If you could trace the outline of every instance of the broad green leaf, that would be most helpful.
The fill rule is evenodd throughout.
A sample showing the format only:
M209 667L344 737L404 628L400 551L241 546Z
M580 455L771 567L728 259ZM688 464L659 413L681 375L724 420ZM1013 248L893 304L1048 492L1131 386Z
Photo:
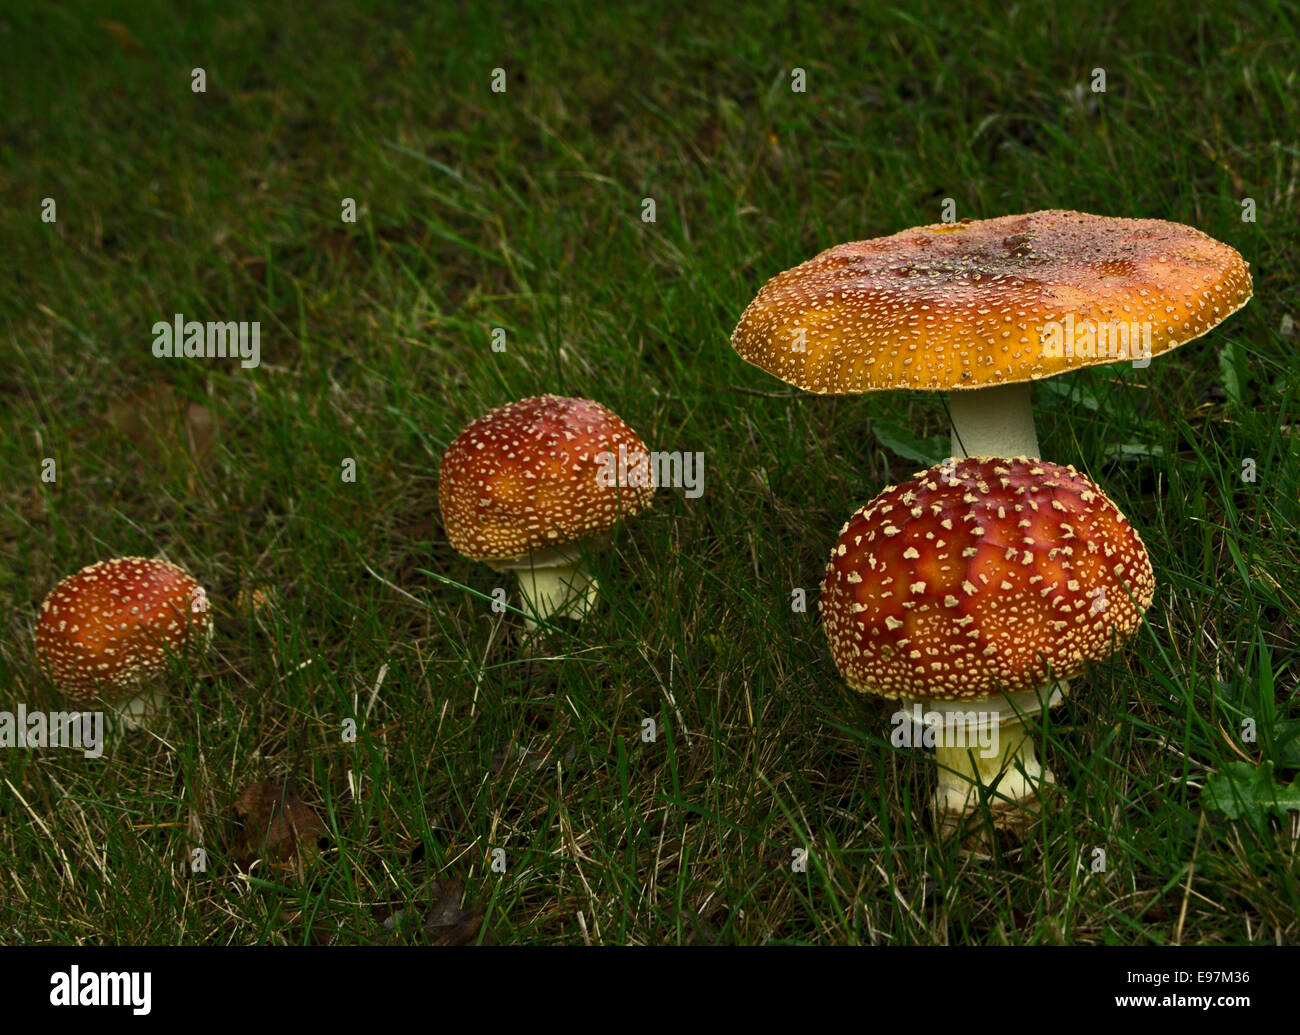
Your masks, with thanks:
M1220 350L1219 357L1220 382L1229 401L1235 405L1241 405L1248 375L1245 353L1235 342L1229 342Z
M922 463L928 467L940 463L951 455L950 437L945 435L936 436L926 439L919 438L907 430L889 422L873 422L873 431L877 439L883 446L902 458Z
M1244 762L1228 763L1206 781L1202 797L1205 807L1223 812L1230 820L1247 819L1252 825L1262 829L1265 817L1269 815L1283 816L1290 811L1300 811L1300 784L1285 785L1278 782L1273 775L1274 765L1270 760L1257 766Z
M1277 763L1281 766L1287 768L1300 768L1300 721L1278 722L1273 729L1273 741L1274 753Z

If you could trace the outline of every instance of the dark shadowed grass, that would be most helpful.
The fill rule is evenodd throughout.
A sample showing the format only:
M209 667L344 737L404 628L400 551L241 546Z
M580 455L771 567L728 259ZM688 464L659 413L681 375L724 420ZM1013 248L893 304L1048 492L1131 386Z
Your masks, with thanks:
M206 585L217 618L213 652L174 677L172 718L91 761L69 752L0 750L0 942L196 943L425 941L436 888L457 879L502 942L1224 943L1297 941L1296 813L1254 824L1205 807L1205 784L1229 763L1272 761L1282 785L1296 775L1297 661L1298 362L1279 327L1294 298L1297 267L1296 6L1147 4L1121 15L1067 2L1039 11L993 4L796 12L791 5L496 9L330 4L309 12L76 3L2 17L0 421L0 707L48 701L30 641L39 601L64 574L113 554L166 555ZM1006 837L973 852L935 838L928 812L933 758L889 746L889 704L849 699L830 661L816 615L817 588L836 531L855 508L922 465L885 445L892 427L924 444L947 427L938 396L808 397L739 362L726 341L739 314L766 278L830 245L937 221L945 198L972 219L1050 207L1185 221L1238 248L1251 263L1257 298L1216 332L1140 369L1109 366L1054 380L1035 390L1043 454L1096 478L1146 538L1160 586L1137 642L1080 680L1043 728L1039 752L1060 779L1047 814L1022 845ZM543 391L588 396L613 407L656 449L704 453L705 495L670 490L591 558L604 598L587 622L528 637L518 616L488 606L501 577L450 550L436 505L439 455L463 425L492 406ZM249 782L290 778L330 833L301 865L237 867L234 803ZM153 358L151 325L173 315L262 322L262 366ZM206 873L189 872L195 846L209 853ZM190 92L193 67L206 69L207 93Z

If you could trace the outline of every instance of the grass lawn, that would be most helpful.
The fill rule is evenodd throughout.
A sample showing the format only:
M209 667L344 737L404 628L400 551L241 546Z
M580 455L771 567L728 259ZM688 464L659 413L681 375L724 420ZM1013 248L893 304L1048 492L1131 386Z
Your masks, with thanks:
M1300 367L1294 318L1300 249L1300 20L1295 3L1137 4L1118 14L1084 4L746 5L349 4L85 3L78 0L0 14L0 659L0 709L52 704L31 643L39 603L62 576L111 555L164 556L207 587L216 626L211 653L173 674L170 718L90 759L68 750L0 750L0 943L376 943L490 939L505 943L1300 943L1300 699ZM1137 641L1081 679L1041 733L1039 753L1060 780L1051 808L1022 843L1005 835L975 851L936 837L928 810L934 754L889 746L889 704L845 691L821 631L815 603L831 544L854 509L947 451L943 399L921 392L814 398L740 361L727 342L738 316L767 278L834 244L939 221L946 198L962 219L1054 208L1184 221L1233 246L1251 263L1256 298L1217 330L1145 368L1101 366L1035 388L1043 457L1075 466L1102 485L1147 541L1159 586ZM704 454L703 496L666 488L592 560L604 597L588 620L528 634L519 615L489 606L504 577L450 549L437 506L439 457L465 423L505 401L549 392L595 398L621 415L653 448ZM185 318L261 322L261 362L154 358L152 324ZM236 803L290 796L302 837L250 864Z

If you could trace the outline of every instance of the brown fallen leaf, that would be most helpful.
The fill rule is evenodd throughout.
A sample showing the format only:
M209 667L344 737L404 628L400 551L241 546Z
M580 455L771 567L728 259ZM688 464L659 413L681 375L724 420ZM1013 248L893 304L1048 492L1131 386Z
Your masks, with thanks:
M283 783L260 781L251 783L242 791L234 807L241 825L235 840L235 858L238 865L246 869L258 858L279 869L301 869L305 863L319 855L321 841L328 837L328 830L318 816L303 800L297 792L294 780L290 779Z
M192 402L186 404L184 415L184 426L186 433L186 439L190 454L197 462L201 462L207 454L215 439L215 425L211 410L206 406Z
M149 386L109 406L105 414L105 422L124 436L150 461L156 462L185 454L200 468L217 435L213 415L208 407L181 398L170 385L162 381L156 381Z
M318 236L315 250L319 253L328 253L332 261L337 265L342 265L349 259L359 239L357 235L338 230L329 230Z
M109 20L101 20L99 24L111 35L116 43L123 52L132 56L138 56L145 50L134 37L129 27L122 22Z
M687 909L684 916L690 923L692 929L685 940L687 945L716 945L719 941L719 932L716 926L693 910Z
M420 933L429 945L480 945L480 931L483 945L496 945L497 941L491 929L484 931L485 915L477 903L465 901L463 882L453 879L445 884L435 880L428 880L414 896L414 900L426 899L432 903L427 913L396 899L375 906L372 911L375 918L394 940L403 941L413 933Z
M479 938L485 919L484 913L473 908L471 903L464 902L464 890L461 881L454 879L444 886L435 881L431 892L438 897L424 923L424 932L432 945L480 945ZM493 945L497 942L489 929L483 933L481 945Z

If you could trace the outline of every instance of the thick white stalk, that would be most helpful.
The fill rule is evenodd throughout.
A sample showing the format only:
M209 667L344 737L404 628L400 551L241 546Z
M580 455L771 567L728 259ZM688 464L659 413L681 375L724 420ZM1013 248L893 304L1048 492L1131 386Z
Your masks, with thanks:
M110 706L109 710L116 721L124 731L149 728L168 714L168 698L164 688L157 686L134 697Z
M72 736L72 727L79 727L78 731L81 737L87 737L91 730L97 730L103 737L103 741L97 746L101 752L109 743L117 743L122 737L136 730L151 730L165 720L169 713L169 699L165 689L155 679L151 687L132 697L112 702L97 701L85 703L79 711L65 713L66 721L62 723L63 729L51 728L51 735ZM91 723L92 713L100 713L102 722Z
M1008 715L994 733L995 750L986 758L978 744L959 747L943 743L943 737L936 742L936 759L939 771L935 800L936 808L945 823L959 821L979 808L977 783L992 789L988 795L991 810L999 814L1013 811L1019 806L1035 809L1040 786L1054 782L1053 774L1038 761L1032 734L1018 717Z
M529 632L537 628L537 620L545 620L554 616L582 619L598 599L599 585L580 559L569 563L515 569L524 603L523 609L530 615L524 621Z
M1040 458L1031 403L1031 381L1012 384L949 392L948 403L951 421L952 455L959 458L967 456L990 456L1008 458L1021 456Z
M1068 691L1068 681L1057 681L1048 688L997 696L983 701L911 701L912 708L920 710L936 751L938 779L934 800L935 810L945 831L960 827L969 815L979 810L979 785L991 790L986 794L998 828L1022 828L1037 810L1040 787L1054 783L1054 775L1038 761L1032 730L1040 711L1060 703Z

